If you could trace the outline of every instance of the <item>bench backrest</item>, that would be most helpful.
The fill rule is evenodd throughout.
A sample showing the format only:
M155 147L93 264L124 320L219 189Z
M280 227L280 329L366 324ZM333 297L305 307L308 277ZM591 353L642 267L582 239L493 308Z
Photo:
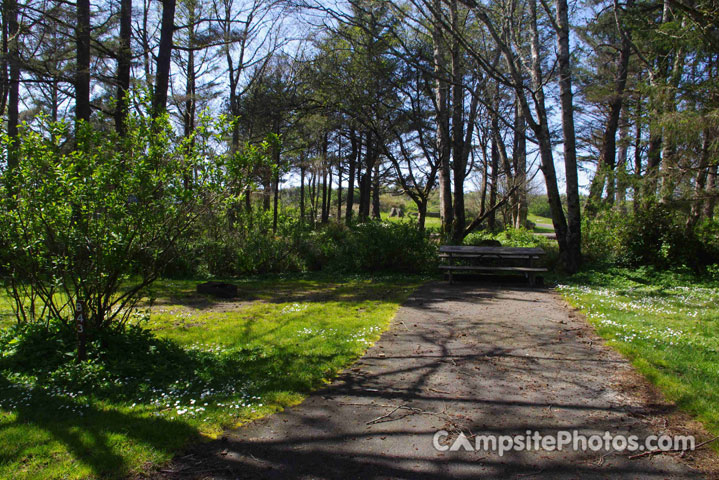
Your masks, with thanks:
M500 247L478 246L450 245L443 245L439 249L440 253L463 254L510 256L539 256L545 254L544 250L538 247Z

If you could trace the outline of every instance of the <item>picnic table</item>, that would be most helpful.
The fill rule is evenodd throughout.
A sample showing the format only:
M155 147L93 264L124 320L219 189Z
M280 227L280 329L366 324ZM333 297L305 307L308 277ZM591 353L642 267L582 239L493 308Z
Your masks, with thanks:
M440 249L440 258L443 262L439 268L448 272L449 283L453 283L453 273L460 272L511 272L522 273L528 278L530 285L534 286L537 273L546 272L547 268L536 265L536 261L546 254L543 249L536 247L467 246L443 245Z

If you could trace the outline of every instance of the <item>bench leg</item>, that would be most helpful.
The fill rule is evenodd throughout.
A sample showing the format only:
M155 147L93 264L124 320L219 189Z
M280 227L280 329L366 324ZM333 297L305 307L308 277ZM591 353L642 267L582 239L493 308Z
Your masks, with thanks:
M528 272L528 277L530 286L533 287L535 286L535 273L533 272Z
M451 285L453 282L452 269L448 270L448 274L449 284Z

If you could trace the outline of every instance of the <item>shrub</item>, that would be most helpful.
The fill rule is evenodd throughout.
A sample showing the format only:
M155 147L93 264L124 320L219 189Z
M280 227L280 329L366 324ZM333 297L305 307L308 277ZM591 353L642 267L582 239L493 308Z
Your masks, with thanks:
M551 211L549 203L546 195L536 195L529 198L528 207L528 211L529 213L537 216L551 218Z
M376 221L356 224L344 231L337 227L326 230L324 234L332 247L325 249L328 253L327 268L347 272L365 272L388 271L406 273L420 273L428 271L436 266L437 258L437 248L429 239L428 233L420 231L414 223L400 223Z
M516 229L514 228L508 228L497 233L493 233L486 231L480 231L471 233L465 237L463 244L468 245L479 245L484 240L492 239L497 240L504 246L513 247L536 247L549 248L549 243L547 239L528 230L523 228Z
M197 216L217 202L217 190L204 179L218 177L220 161L210 161L207 146L210 138L224 128L222 119L197 130L205 135L182 140L175 138L167 118L153 119L135 115L129 118L125 134L121 137L83 125L75 133L75 148L67 148L65 141L71 136L67 125L41 120L39 132L25 127L16 147L18 164L13 170L6 169L0 178L0 212L3 222L0 232L0 263L5 271L19 321L48 323L52 318L69 328L81 309L89 337L104 329L122 329L133 313L133 308L146 289L182 249L191 234ZM5 153L11 147L5 138ZM187 185L194 176L194 185Z
M704 270L706 266L719 262L719 242L717 238L719 228L715 222L705 222L690 230L686 226L686 216L659 203L650 203L631 214L614 210L601 211L595 218L585 221L583 227L583 250L592 262L614 264L634 267L644 265L665 269L686 266L697 272Z

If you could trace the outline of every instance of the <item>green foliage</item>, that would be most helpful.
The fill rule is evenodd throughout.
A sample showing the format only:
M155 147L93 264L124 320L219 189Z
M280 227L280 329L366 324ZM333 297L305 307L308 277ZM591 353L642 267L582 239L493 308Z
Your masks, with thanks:
M227 171L222 167L226 158L208 146L222 136L228 125L222 117L213 123L204 115L203 123L191 138L176 138L166 116L155 120L135 114L129 118L124 136L82 125L76 133L72 149L66 142L71 137L68 125L40 119L37 131L26 125L17 143L18 167L3 171L0 180L0 266L5 271L19 322L48 322L53 319L69 326L81 304L89 330L123 327L133 313L133 308L143 291L178 253L191 236L193 226L199 214L216 203ZM8 141L6 137L3 146L7 153Z
M372 221L364 223L356 223L349 227L340 223L330 222L315 229L297 219L296 212L289 210L279 215L276 232L272 230L272 212L253 211L250 215L246 211L236 217L236 223L232 229L226 224L210 228L182 255L165 272L177 277L196 276L227 277L250 274L299 272L325 270L347 273L390 271L404 273L423 273L431 271L436 265L437 259L436 245L430 241L428 232L420 232L414 222L392 222Z
M535 195L528 198L528 213L541 217L551 218L551 211L549 203L546 195Z
M62 324L54 321L46 329L37 324L15 325L0 333L0 443L3 447L0 478L25 479L35 478L52 479L117 478L140 476L167 461L190 441L219 435L222 431L296 403L363 353L382 333L399 305L421 280L402 277L349 277L316 275L256 277L237 282L242 297L229 310L225 300L218 307L211 298L195 295L196 281L157 281L152 287L158 299L150 318L143 320L142 327L129 327L123 332L101 331L88 346L88 361L76 363L63 360L74 350L75 339Z
M544 237L535 234L530 230L522 228L516 229L511 227L497 233L493 233L486 231L479 231L471 233L465 237L463 244L468 245L479 245L484 240L498 240L503 246L512 247L535 247L550 248L550 242Z
M556 242L545 237L534 233L533 231L524 228L516 229L511 227L496 233L485 231L475 231L466 236L463 242L464 245L473 245L477 246L481 245L483 241L490 240L495 240L500 242L502 246L511 247L536 247L541 248L547 253L542 262L549 267L552 268L557 265L559 258L558 246Z
M644 206L632 214L611 209L602 211L594 218L584 222L583 231L584 252L592 262L632 266L649 265L664 269L685 266L697 271L703 270L706 266L719 262L719 242L717 222L708 221L691 230L687 229L685 216L679 212L659 203L651 203Z
M437 265L437 248L429 239L428 233L419 231L414 223L400 223L376 221L355 224L350 228L344 228L338 225L321 232L321 241L323 252L328 255L326 267L331 270L347 272L369 272L386 271L406 273L421 273L430 271Z

